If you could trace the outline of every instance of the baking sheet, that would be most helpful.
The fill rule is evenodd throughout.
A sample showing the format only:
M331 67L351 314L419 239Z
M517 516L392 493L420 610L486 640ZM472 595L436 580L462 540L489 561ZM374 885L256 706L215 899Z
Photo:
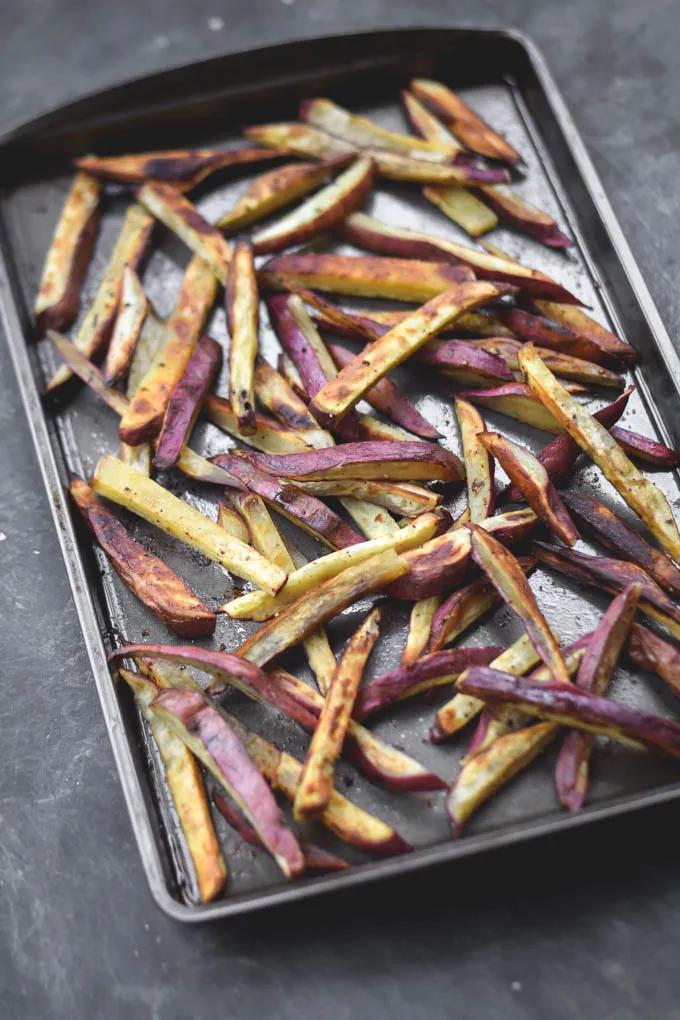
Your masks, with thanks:
M293 120L299 97L325 93L388 127L404 131L397 90L415 73L428 73L447 81L524 155L528 170L520 193L551 213L578 243L566 253L555 251L511 230L497 229L488 237L513 256L555 277L593 308L593 315L641 350L644 360L624 422L642 433L675 440L676 419L669 413L679 377L671 346L646 295L613 225L608 235L601 228L610 213L587 164L574 173L581 146L570 124L559 123L562 104L537 55L512 34L450 32L372 35L373 67L360 61L369 40L334 40L308 44L309 67L289 59L296 72L277 90L267 76L286 63L286 47L274 48L275 60L255 53L250 63L251 81L243 81L220 118L208 93L181 93L181 72L168 72L156 121L163 138L150 138L143 119L144 81L127 93L130 110L121 109L113 93L98 100L97 117L72 134L62 132L63 114L11 141L1 208L5 266L1 283L6 327L43 470L52 501L94 671L152 893L163 909L183 921L214 917L417 867L679 794L678 768L670 762L604 743L595 760L588 808L576 819L557 807L552 777L555 749L545 754L477 814L462 839L452 844L442 794L394 794L374 786L345 764L338 769L338 787L359 804L389 822L418 849L412 856L371 863L313 826L313 837L357 865L350 872L286 885L274 861L245 844L217 814L216 823L229 866L229 880L223 899L199 907L193 875L155 751L126 690L113 687L103 653L123 640L168 641L168 631L128 592L77 522L75 543L60 487L71 469L89 476L102 452L118 449L116 416L83 387L66 406L41 405L37 397L57 361L48 342L27 346L31 307L51 234L71 180L63 162L63 151L118 151L123 134L130 150L162 145L230 143L239 137L230 125L284 116ZM431 745L427 734L437 707L451 695L447 688L396 707L370 725L380 735L450 782L470 737L466 731L447 745ZM174 568L214 608L245 587L218 566L121 510L133 534ZM540 568L530 582L544 613L566 642L593 628L609 599ZM473 244L413 189L382 182L367 209L381 219ZM190 253L160 225L142 278L148 295L161 316L170 313ZM410 366L394 376L443 435L445 447L461 452L449 387L424 368L415 374ZM302 758L307 739L291 722L231 691L227 707L282 748ZM83 292L83 309L93 299L131 196L123 189L108 194L99 239ZM377 676L399 663L411 604L385 600L381 638L366 675ZM618 669L613 697L666 716L675 712L674 700L657 678ZM232 205L261 167L209 181L195 196L199 209L213 221ZM459 644L510 644L522 631L510 612L500 609L464 636ZM194 485L174 471L160 478L174 492L214 517L219 490ZM632 516L594 467L581 466L570 486L596 495L630 520ZM547 435L485 411L489 426L538 450ZM208 423L198 424L191 446L207 456L238 445ZM236 649L255 626L221 616L211 645ZM369 602L364 599L327 626L336 652L366 612ZM651 472L676 510L680 501L677 476ZM263 315L260 350L273 362L280 347ZM224 312L219 300L207 332L226 342ZM278 518L284 531L309 551L319 547ZM302 656L291 652L284 665L309 679ZM600 391L594 407L611 400L613 391ZM215 77L215 96L221 96L226 76ZM481 55L494 52L482 65L489 78L480 78ZM225 373L215 391L227 393ZM451 505L462 509L462 492Z

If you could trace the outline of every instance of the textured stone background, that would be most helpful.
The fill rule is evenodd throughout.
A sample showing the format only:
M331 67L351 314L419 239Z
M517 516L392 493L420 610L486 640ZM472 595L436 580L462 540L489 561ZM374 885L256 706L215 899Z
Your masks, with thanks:
M4 691L0 703L0 980L6 1017L198 1020L214 1016L272 1018L445 1018L497 1020L585 1018L628 1020L680 1018L676 944L680 933L677 809L656 810L621 822L343 897L205 928L180 927L160 915L147 894L94 688L82 682L88 668L62 562L4 345L0 345L0 659ZM671 0L630 1L442 0L362 0L361 5L333 0L250 0L244 3L138 1L6 0L0 7L0 130L70 99L135 75L222 52L299 37L417 24L511 24L533 35L553 68L672 336L680 324L676 235L680 199L680 62L680 7Z

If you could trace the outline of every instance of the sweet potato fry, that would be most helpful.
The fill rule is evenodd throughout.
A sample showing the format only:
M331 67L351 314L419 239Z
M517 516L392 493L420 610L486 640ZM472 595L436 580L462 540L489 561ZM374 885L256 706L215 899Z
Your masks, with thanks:
M205 399L221 366L222 358L222 350L219 344L209 336L204 335L199 340L187 364L183 374L173 390L168 403L161 431L158 437L153 463L158 468L169 468L176 463L181 451L188 441Z
M227 454L214 457L214 463L228 471L235 471L234 476L269 505L295 524L333 549L339 549L362 542L362 537L326 505L294 484L259 470L242 458Z
M309 409L322 424L339 420L386 374L409 357L438 332L463 312L486 302L501 293L495 284L470 282L453 288L439 295L421 307L402 323L364 349L313 397Z
M544 466L531 452L495 432L484 432L479 435L478 440L489 454L497 460L512 482L523 495L529 505L554 534L569 546L573 546L580 536L560 496L552 483Z
M496 740L484 750L467 760L453 785L447 799L447 812L452 824L454 836L459 836L464 825L475 811L496 792L537 757L557 735L560 725L550 722L542 722L510 733Z
M210 482L228 488L242 489L243 485L225 470L207 460L185 445L181 451L175 466L188 477L200 481Z
M233 234L245 228L321 186L335 171L343 168L353 157L349 155L337 157L320 163L291 163L264 174L255 179L235 206L222 216L216 225L219 230Z
M299 372L307 394L312 397L331 379L337 375L337 369L330 353L309 316L300 297L295 294L273 296L267 302L270 320L285 352L293 361ZM357 414L353 412L346 417L337 433L346 440L358 440L360 432L360 424Z
M442 742L460 730L484 708L484 702L478 698L458 691L436 714L435 722L430 731L431 740L435 743ZM523 674L533 667L540 659L527 635L526 634L503 652L490 664L490 668L503 670L508 673ZM467 675L465 670L459 679Z
M387 535L351 546L311 561L291 574L283 588L276 597L270 597L261 592L252 592L233 600L222 607L223 612L235 619L268 620L311 590L348 569L388 549L401 553L427 542L436 532L442 520L436 513L422 515L410 524Z
M593 498L580 493L566 493L563 497L572 514L585 528L586 532L607 548L613 551L616 555L641 567L662 587L676 597L680 597L680 571L665 554L649 545L636 530L626 523L610 509Z
M209 420L229 434L256 449L274 454L286 453L328 446L332 439L330 434L318 428L310 429L287 428L273 419L255 412L256 431L252 434L244 435L239 432L236 417L228 400L209 393L204 402L204 413Z
M354 718L364 720L367 716L392 704L433 688L450 684L470 665L488 665L501 654L502 649L495 647L476 647L444 650L424 655L411 665L401 666L363 686L359 692L354 709Z
M360 850L380 856L392 856L410 851L411 847L396 831L376 817L369 814L334 790L329 805L320 819L321 823L339 838ZM227 715L227 719L243 743L251 758L274 789L278 789L293 803L302 772L302 765L299 761L248 730L232 717Z
M632 624L641 590L639 584L631 584L613 600L593 634L576 677L576 684L582 689L601 696L606 694L617 661ZM589 762L594 739L592 734L571 730L565 737L558 757L555 776L557 792L562 805L572 811L578 810L583 804L587 791L589 779Z
M306 481L326 479L330 480L347 477L392 480L425 480L460 481L464 476L463 466L455 455L435 444L423 441L403 442L388 442L349 443L299 454L273 455L243 451L242 456L252 465L277 477Z
M44 333L47 329L64 330L71 326L77 316L82 285L91 258L99 227L101 187L97 180L82 172L76 174L60 216L45 261L41 280L34 307L35 323L38 334Z
M234 247L232 260L229 266L226 288L226 309L228 326L231 339L229 366L230 370L229 397L239 432L244 435L251 435L256 431L255 414L254 365L258 350L259 306L259 297L251 243L246 240L239 240Z
M568 674L558 645L536 602L535 598L523 572L516 559L498 540L478 525L472 524L464 525L470 533L472 546L472 557L494 586L502 599L519 617L539 656L557 680L568 682Z
M596 556L551 546L541 542L532 542L532 551L540 563L558 570L578 580L612 593L618 593L628 585L638 582L641 586L641 594L638 607L641 612L665 626L674 636L680 637L680 610L665 592L643 569L631 562Z
M488 205L466 188L461 185L454 184L446 186L426 185L422 190L423 196L449 218L473 237L478 237L495 228L498 224L498 216ZM490 190L495 186L489 185Z
M440 650L453 641L486 612L498 603L498 598L492 585L484 579L478 579L456 591L440 604L433 616L427 648L428 653ZM530 569L534 561L526 561L526 570ZM519 558L520 565L525 569L525 558Z
M74 373L94 392L112 408L119 415L124 414L128 406L128 401L124 394L115 388L106 386L100 370L94 366L76 345L59 333L50 329L46 335L62 357L70 372Z
M480 441L479 435L486 432L486 425L479 411L470 403L462 399L455 399L455 408L460 430L466 474L468 505L471 522L478 523L492 515L495 509L494 472L493 462L484 443Z
M406 599L421 599L441 594L460 584L466 575L470 563L471 547L469 533L463 528L454 528L406 554L411 569L409 575L402 580L390 586L388 593L394 597ZM480 525L505 542L511 544L522 539L531 531L536 521L536 515L530 509L523 511L486 518Z
M70 484L70 493L83 519L106 554L116 572L131 591L173 632L183 636L197 637L209 635L215 631L216 616L164 562L147 550L129 534L125 527L82 479L74 478Z
M474 735L463 762L484 751L497 740L509 733L526 726L526 717L513 705L488 706L483 709ZM593 636L591 632L563 649L564 662L570 678L575 676L582 662ZM530 679L543 683L550 683L553 677L546 666L539 666L529 674Z
M364 668L379 634L380 610L376 608L372 610L345 646L330 684L308 751L294 803L294 816L297 821L318 817L328 806L332 792L334 768L344 742Z
M528 202L516 192L505 185L481 185L477 189L486 204L506 222L516 229L531 236L549 247L556 248L569 248L573 242L558 226L554 219L547 213Z
M472 403L508 416L539 429L560 435L565 430L557 417L537 398L528 384L515 382L492 388L461 391L456 395ZM582 392L581 387L576 392Z
M228 570L263 588L266 592L275 593L284 585L287 574L261 556L256 551L240 542L194 508L182 501L152 480L143 476L109 454L105 454L99 461L93 477L93 487L96 493L125 507L179 540L202 553Z
M365 501L379 505L400 516L416 517L425 512L435 509L441 502L441 496L415 484L405 482L399 483L384 482L367 479L335 479L331 480L299 481L297 485L310 495L325 496L353 496Z
M231 248L219 230L205 220L190 200L183 196L179 190L168 184L158 183L145 183L138 192L138 201L157 219L180 238L195 255L203 260L220 282L226 286L228 270L232 255Z
M308 410L307 406L280 372L276 370L263 358L259 356L255 360L254 385L256 396L266 409L284 425L293 429L299 428L303 429L316 428L317 423Z
M251 536L246 522L238 511L225 503L221 502L219 506L218 515L218 525L245 544L251 544Z
M415 302L425 302L450 289L454 283L474 280L474 273L468 267L408 259L359 256L345 256L333 254L293 254L272 257L258 272L258 280L263 288L278 290L309 288L341 294Z
M384 377L365 394L365 398L372 407L399 425L422 438L435 440L440 438L440 433L422 416L404 393L388 377ZM339 345L329 344L328 348L337 367L341 369L351 362L354 356L348 349Z
M430 259L444 263L462 264L471 268L478 278L515 286L533 297L551 298L566 303L579 303L577 298L545 274L521 265L515 261L500 258L437 236L384 223L363 213L353 213L343 224L341 232L345 239L356 246L381 255L401 256L408 259Z
M76 347L87 357L92 359L97 357L109 341L119 303L123 269L127 265L137 270L145 255L153 227L153 218L140 206L135 204L129 207L113 253L94 300L80 326L74 341ZM46 388L51 391L71 379L71 372L67 366L61 366L54 375Z
M454 161L464 163L477 162L477 157L473 153L463 148L450 130L412 93L403 88L400 93L403 111L408 124L414 134L428 142L449 148L454 154Z
M442 118L445 124L460 140L464 145L483 156L508 162L514 165L522 162L520 154L503 138L494 131L457 96L446 86L436 81L428 79L413 79L410 84L411 92L438 116Z
M281 611L277 617L267 622L238 648L238 655L260 665L264 665L277 655L294 645L361 596L372 593L388 584L408 571L408 563L392 549L388 549L378 555L347 569L301 597L291 605Z
M401 667L406 668L412 666L426 650L430 638L433 619L441 603L441 596L437 595L414 602L411 612L406 640L401 657Z
M568 476L581 452L577 443L566 433L558 436L544 447L537 456L546 469L551 480L556 486L561 484ZM632 386L618 397L615 401L595 412L594 417L608 429L620 418L633 391ZM522 495L514 486L510 485L501 496L506 501L513 502L522 501Z
M147 443L141 444L137 446L129 446L124 443L120 443L120 459L126 464L142 474L150 478L151 472L151 446Z
M267 849L274 857L287 878L294 877L304 871L304 858L294 835L285 825L273 795L243 744L221 713L200 694L181 690L164 690L157 695L150 707L151 711L174 731L227 791L246 816Z
M630 659L637 665L650 672L657 674L674 694L680 697L680 652L677 648L659 637L647 628L638 624L634 623L631 628L627 649Z
M459 339L436 339L429 341L415 353L414 360L436 369L443 375L460 385L468 387L500 387L514 378L510 370L501 358L476 346L471 342Z
M588 385L613 387L622 389L626 386L624 377L600 365L546 348L536 347L537 352L555 375ZM469 340L468 343L503 359L508 368L513 371L519 371L518 352L522 345L519 341L506 337L486 338Z
M492 585L484 579L478 579L456 591L440 604L433 616L427 648L428 653L438 651L453 641L479 618L498 603L498 598ZM522 557L518 561L523 566Z
M680 757L680 726L666 719L646 713L632 707L585 691L572 684L560 682L543 683L497 671L488 667L473 667L456 682L462 691L492 703L507 703L515 705L529 716L535 716L597 734L603 734L615 740L651 750L661 750L674 757Z
M242 838L246 842L259 849L266 849L260 838L231 797L223 792L215 791L213 795L213 800L217 808L230 825ZM300 847L303 854L305 865L304 875L317 874L325 874L346 870L351 866L339 857L320 847L300 840Z
M445 165L420 158L417 159L381 148L373 147L361 148L355 144L337 137L309 124L285 122L253 126L245 129L243 133L249 140L307 157L326 159L350 153L362 153L372 159L380 176L390 179L420 183L448 184L453 183L496 183L509 181L509 175L505 170L498 168L482 168L466 165Z
M337 226L361 203L371 190L374 171L371 157L358 157L336 179L277 222L256 233L253 238L254 251L258 254L278 252L292 245L304 243L321 233Z
M638 515L666 551L676 562L680 562L680 535L667 499L657 487L640 473L606 429L562 387L529 344L519 354L521 368L534 392L569 434L594 461L609 481Z
M533 315L519 308L508 308L500 311L499 315L516 336L535 345L551 349L562 354L578 358L598 364L610 360L611 356L594 341L544 317Z
M148 180L186 182L196 183L211 173L229 166L269 160L280 156L279 151L260 148L229 149L225 148L170 150L123 155L114 157L85 156L75 160L75 166L98 178L126 183L143 183Z
M394 152L400 155L447 165L453 162L460 147L426 141L383 129L365 117L352 114L337 104L325 98L304 99L299 110L300 120L360 148L374 148Z
M621 340L594 320L581 309L556 301L534 299L534 304L541 315L574 332L596 344L613 359L630 363L635 363L639 358L638 353L628 344Z
M119 435L122 441L132 445L154 438L160 430L171 394L181 378L197 344L202 329L216 296L217 282L216 277L203 261L196 256L189 263L182 284L175 309L167 324L169 338L160 356L152 363L131 399L130 405L123 417L119 429Z
M123 271L119 307L105 361L104 376L106 385L110 385L125 372L130 362L148 310L148 302L136 272L130 266L126 266Z
M627 429L615 425L609 432L628 456L637 458L653 466L668 470L675 468L680 464L680 456L673 450L661 443Z
M226 880L227 870L213 825L202 776L195 757L173 730L151 710L151 704L158 693L156 685L139 674L120 668L119 673L131 689L138 707L150 729L163 762L167 782L193 864L201 902L209 902L220 892Z
M383 741L351 717L348 723L344 749L359 771L372 781L397 792L413 792L446 789L446 783L408 755ZM324 699L308 685L283 670L274 670L271 674L284 692L318 719L324 704Z

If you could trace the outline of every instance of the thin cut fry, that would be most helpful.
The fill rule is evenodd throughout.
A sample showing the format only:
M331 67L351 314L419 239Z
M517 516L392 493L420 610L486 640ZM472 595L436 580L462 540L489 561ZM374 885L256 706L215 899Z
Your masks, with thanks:
M125 372L130 362L148 310L148 301L135 270L128 265L123 269L120 303L107 354L104 371L105 383L109 385Z
M131 689L139 709L150 728L165 768L166 779L194 867L201 902L209 902L221 891L227 878L227 870L213 824L201 772L193 754L167 724L162 721L151 709L151 704L158 692L156 685L139 674L120 668L119 673Z
M360 597L372 593L407 573L409 569L408 563L391 548L371 558L353 566L327 581L318 588L308 592L263 626L237 650L238 655L261 666L305 637Z
M134 204L128 210L117 243L95 298L79 328L74 342L76 347L88 358L95 358L106 345L110 337L119 303L123 269L127 265L137 270L144 257L154 224L153 219L140 205ZM66 382L72 376L68 366L62 366L54 375L46 388L51 391Z
M184 277L175 309L167 324L169 338L161 355L153 362L131 399L130 405L120 422L119 433L121 440L131 445L154 438L160 430L165 412L173 390L181 378L195 348L205 321L215 299L217 287L217 279L201 258L195 257L190 262Z
M192 251L198 257L203 260L220 282L226 286L228 270L232 255L231 248L218 229L209 224L200 214L194 205L176 188L171 185L153 182L144 184L138 193L138 200L152 215L176 234Z
M667 499L651 481L643 476L604 427L563 388L531 346L527 344L519 353L520 365L532 389L569 434L594 461L607 479L616 489L657 539L663 548L676 562L680 563L680 535Z
M462 313L498 296L498 287L487 283L465 283L453 288L433 299L380 339L370 345L332 379L313 397L310 408L315 417L324 424L340 420L381 378L411 355L428 340Z
M244 239L236 243L229 269L226 291L227 322L231 338L230 357L230 374L229 393L232 410L235 415L239 432L249 436L256 431L254 379L254 365L258 350L259 296L253 260L252 245Z
M484 420L478 410L470 403L460 398L455 398L455 405L461 436L466 474L469 515L469 521L477 523L492 515L495 509L495 498L493 462L479 437L481 433L485 433L486 427Z
M231 506L221 502L219 506L218 517L218 525L245 544L251 544L251 536L245 521L239 512Z
M110 454L105 454L98 463L93 479L94 492L125 507L179 540L202 553L228 570L274 594L284 585L287 576L286 572L272 564L253 549L240 542L194 508L179 499L154 481L141 475Z
M441 602L441 595L415 601L411 611L406 642L401 657L401 665L407 667L413 664L427 649L430 638L433 620Z
M365 665L379 634L380 610L376 608L366 618L344 648L326 696L317 725L311 740L294 804L294 816L297 821L318 817L328 806L333 788L334 766L342 748Z
M101 187L98 181L83 172L76 174L56 227L44 265L42 277L34 307L35 321L38 332L43 333L48 329L65 330L75 321L79 306L81 289L96 240L99 224L99 207Z

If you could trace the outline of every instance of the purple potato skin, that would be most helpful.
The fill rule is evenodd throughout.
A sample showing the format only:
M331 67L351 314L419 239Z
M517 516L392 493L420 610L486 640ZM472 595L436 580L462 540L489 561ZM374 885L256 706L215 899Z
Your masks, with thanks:
M222 364L222 350L220 344L210 337L205 335L200 338L180 380L173 390L169 400L162 428L158 438L153 462L155 467L168 469L175 464L183 446L187 443L202 406L203 401L210 390Z
M659 637L653 632L640 624L634 623L631 630L627 648L628 655L632 662L644 669L657 675L662 679L672 693L680 698L680 650L673 645Z
M197 740L201 743L211 757L231 794L238 797L249 817L249 821L268 850L276 855L290 877L301 874L305 868L302 852L293 833L283 822L282 816L270 787L255 765L238 737L218 710L207 702L203 695L188 690L168 689L160 692L153 701L152 708L160 708L174 717Z
M680 725L625 705L580 689L574 685L554 682L546 684L483 667L473 667L458 683L459 691L495 704L507 703L525 706L529 714L593 732L605 732L612 737L637 742L651 749L661 750L674 757L680 758Z
M99 205L88 219L82 230L75 246L69 278L59 300L38 314L35 321L36 335L43 336L49 328L59 332L66 331L76 319L80 305L81 290L93 253L99 230L101 215Z
M442 676L460 673L470 665L487 665L501 653L502 649L497 647L475 647L471 648L450 649L439 651L423 656L410 666L400 667L364 685L360 690L354 708L354 718L361 721L369 715L390 705L398 699L407 695L410 689Z
M609 432L629 456L638 458L655 467L669 470L677 467L680 463L680 457L677 452L661 443L630 430L615 426Z

